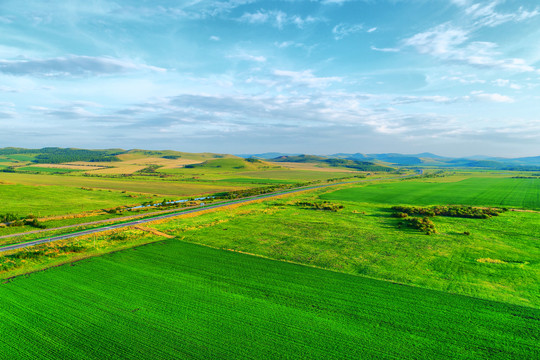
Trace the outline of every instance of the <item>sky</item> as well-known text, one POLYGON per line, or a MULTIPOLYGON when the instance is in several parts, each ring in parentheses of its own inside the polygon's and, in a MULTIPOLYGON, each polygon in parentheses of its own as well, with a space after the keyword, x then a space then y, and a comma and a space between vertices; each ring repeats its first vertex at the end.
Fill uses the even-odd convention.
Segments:
POLYGON ((83 0, 0 0, 0 146, 45 147, 170 149, 191 152, 246 153, 280 152, 322 154, 345 153, 428 152, 449 156, 485 155, 511 157, 540 155, 540 5, 537 0, 276 0, 268 1, 246 0, 83 0))

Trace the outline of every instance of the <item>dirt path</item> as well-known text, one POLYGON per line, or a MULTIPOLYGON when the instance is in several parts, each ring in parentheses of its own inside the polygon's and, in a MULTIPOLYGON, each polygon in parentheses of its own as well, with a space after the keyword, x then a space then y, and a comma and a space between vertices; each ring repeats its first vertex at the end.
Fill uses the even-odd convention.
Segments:
POLYGON ((156 229, 137 225, 138 226, 134 226, 133 228, 144 231, 152 233, 156 235, 161 236, 168 238, 174 238, 174 236, 161 232, 156 229))

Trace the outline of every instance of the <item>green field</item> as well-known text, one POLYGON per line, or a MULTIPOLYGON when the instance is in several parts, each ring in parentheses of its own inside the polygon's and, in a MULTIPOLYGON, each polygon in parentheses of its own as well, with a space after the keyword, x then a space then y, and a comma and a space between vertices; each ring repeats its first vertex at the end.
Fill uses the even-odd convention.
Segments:
POLYGON ((123 193, 119 191, 111 191, 95 189, 91 191, 73 187, 55 186, 2 185, 0 185, 0 197, 2 200, 2 205, 0 213, 13 213, 20 216, 25 216, 30 214, 40 217, 68 214, 132 204, 139 204, 146 201, 155 199, 153 197, 140 195, 136 198, 130 198, 127 193, 123 193))
POLYGON ((538 345, 540 310, 459 296, 301 266, 169 240, 159 243, 96 258, 19 278, 0 286, 1 318, 0 357, 14 359, 125 358, 136 359, 207 358, 316 359, 405 358, 440 358, 531 359, 540 356, 538 345))
POLYGON ((471 177, 455 182, 432 182, 406 181, 373 185, 362 187, 353 187, 336 191, 322 197, 328 200, 341 200, 371 203, 425 205, 448 204, 483 206, 513 207, 540 210, 540 179, 525 179, 478 177, 471 177))
POLYGON ((338 212, 314 210, 295 204, 300 201, 319 201, 318 196, 325 197, 326 189, 257 204, 243 206, 235 209, 202 215, 197 218, 164 222, 153 227, 180 237, 188 241, 224 249, 231 249, 256 254, 275 259, 291 261, 353 274, 388 280, 477 297, 531 306, 540 307, 540 292, 537 285, 540 281, 540 245, 537 238, 540 233, 539 213, 508 212, 489 219, 470 219, 437 217, 433 219, 437 229, 437 234, 428 236, 417 230, 399 227, 400 220, 392 217, 389 206, 351 202, 338 202, 345 207, 338 212), (464 235, 465 230, 469 232, 469 236, 464 235))
POLYGON ((75 176, 23 174, 4 173, 0 175, 0 180, 25 185, 52 185, 70 187, 83 187, 108 190, 117 190, 151 194, 157 194, 161 196, 188 196, 223 191, 228 191, 245 188, 245 185, 234 186, 215 183, 210 183, 167 181, 162 181, 153 178, 131 179, 115 179, 107 178, 75 176))
POLYGON ((36 172, 48 174, 51 173, 66 173, 81 172, 81 170, 68 169, 64 168, 52 168, 48 167, 30 166, 26 166, 24 167, 18 167, 17 170, 18 171, 36 172))

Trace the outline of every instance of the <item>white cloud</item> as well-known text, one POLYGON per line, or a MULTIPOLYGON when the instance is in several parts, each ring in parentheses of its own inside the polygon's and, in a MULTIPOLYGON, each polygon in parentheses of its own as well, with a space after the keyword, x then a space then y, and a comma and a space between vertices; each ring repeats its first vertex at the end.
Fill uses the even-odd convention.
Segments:
POLYGON ((419 33, 405 40, 403 45, 414 47, 420 54, 427 54, 442 60, 457 63, 466 64, 478 67, 495 68, 520 72, 530 72, 535 71, 534 67, 530 66, 522 59, 517 58, 497 59, 500 54, 497 50, 497 44, 490 42, 469 42, 471 34, 469 31, 459 28, 454 27, 448 24, 443 24, 425 32, 419 33))
POLYGON ((423 102, 440 103, 453 103, 459 100, 458 98, 451 98, 446 96, 434 95, 432 96, 401 96, 397 97, 392 100, 392 104, 407 104, 423 102))
POLYGON ((496 86, 503 87, 508 87, 515 90, 518 90, 522 88, 520 85, 514 83, 507 79, 497 79, 492 81, 492 84, 496 86))
POLYGON ((496 93, 485 93, 481 91, 476 91, 471 93, 471 99, 474 99, 484 101, 500 103, 512 103, 515 101, 511 97, 503 95, 496 93))
POLYGON ((332 29, 332 33, 334 34, 334 38, 337 40, 343 39, 344 37, 349 36, 355 33, 359 32, 363 30, 363 25, 359 24, 346 24, 342 23, 337 25, 332 29))
POLYGON ((537 8, 533 10, 529 11, 521 7, 514 13, 500 13, 495 10, 500 1, 492 1, 486 4, 476 3, 469 6, 465 9, 465 14, 471 16, 474 20, 476 26, 483 26, 494 27, 511 21, 520 22, 540 15, 540 12, 537 8))
POLYGON ((377 27, 373 27, 369 29, 366 31, 369 33, 375 32, 377 29, 377 27))
POLYGON ((211 35, 209 39, 212 41, 216 41, 216 42, 221 40, 220 37, 216 36, 213 35, 212 37, 211 35))
POLYGON ((370 48, 375 51, 384 52, 398 52, 401 50, 398 48, 380 48, 373 46, 370 47, 370 48))
POLYGON ((43 77, 85 76, 105 75, 122 73, 145 70, 162 72, 167 70, 161 68, 135 63, 128 60, 123 60, 107 57, 73 56, 63 57, 44 59, 4 60, 0 60, 0 73, 23 76, 28 75, 43 77))
POLYGON ((333 83, 342 81, 342 77, 317 77, 313 74, 312 70, 298 71, 275 70, 273 74, 278 77, 287 79, 287 81, 293 83, 297 85, 303 85, 314 88, 324 88, 329 86, 333 83))
POLYGON ((239 52, 239 53, 228 55, 227 58, 243 60, 246 61, 250 61, 262 63, 267 61, 266 57, 265 57, 261 55, 254 55, 243 52, 239 52))
POLYGON ((351 1, 353 0, 322 0, 321 3, 321 4, 328 5, 341 5, 347 2, 351 1))
POLYGON ((252 13, 244 13, 238 20, 242 22, 253 24, 264 24, 268 23, 275 27, 282 29, 286 25, 294 25, 299 28, 303 28, 305 25, 319 21, 320 19, 311 16, 303 17, 296 15, 289 15, 283 11, 277 10, 259 10, 252 13))
POLYGON ((486 82, 485 80, 479 79, 474 75, 456 75, 454 76, 445 76, 441 77, 441 80, 446 81, 444 80, 455 81, 464 84, 485 84, 486 82))

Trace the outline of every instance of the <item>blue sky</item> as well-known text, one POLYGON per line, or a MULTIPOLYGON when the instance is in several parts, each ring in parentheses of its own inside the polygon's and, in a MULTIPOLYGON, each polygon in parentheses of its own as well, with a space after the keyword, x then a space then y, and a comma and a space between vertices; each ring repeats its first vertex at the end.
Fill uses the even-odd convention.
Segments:
POLYGON ((341 152, 390 152, 413 153, 428 151, 451 156, 483 154, 510 157, 540 155, 540 5, 537 1, 419 0, 309 0, 263 1, 249 0, 133 1, 77 0, 55 1, 33 0, 0 0, 0 146, 173 149, 194 152, 255 153, 271 151, 327 154, 341 152))

